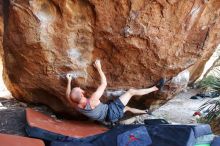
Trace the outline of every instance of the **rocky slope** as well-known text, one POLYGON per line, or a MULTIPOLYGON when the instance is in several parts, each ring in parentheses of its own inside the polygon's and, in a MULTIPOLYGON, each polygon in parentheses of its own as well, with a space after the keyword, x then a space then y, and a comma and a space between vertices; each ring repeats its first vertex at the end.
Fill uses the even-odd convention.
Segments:
MULTIPOLYGON (((139 88, 152 86, 161 77, 171 78, 191 66, 192 80, 200 74, 199 71, 212 53, 216 46, 220 41, 220 19, 219 15, 220 11, 220 0, 146 0, 114 0, 110 1, 88 0, 12 0, 4 0, 5 31, 4 38, 4 57, 5 67, 4 78, 9 89, 15 98, 30 102, 37 102, 47 104, 57 111, 61 112, 68 111, 67 103, 64 97, 65 93, 66 80, 64 79, 66 73, 71 73, 76 76, 72 86, 80 86, 92 92, 97 86, 99 82, 98 75, 91 63, 97 58, 102 60, 103 69, 106 74, 108 81, 108 89, 127 89, 131 87, 139 88)), ((144 101, 147 106, 162 98, 157 98, 149 98, 148 101, 144 101)), ((167 96, 161 100, 167 101, 167 96)))

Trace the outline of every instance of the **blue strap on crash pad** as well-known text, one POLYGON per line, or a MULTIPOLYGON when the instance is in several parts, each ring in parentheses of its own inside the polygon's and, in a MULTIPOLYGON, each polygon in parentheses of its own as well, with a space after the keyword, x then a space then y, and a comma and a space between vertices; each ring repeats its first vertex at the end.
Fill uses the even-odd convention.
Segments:
POLYGON ((81 142, 77 141, 79 142, 66 142, 54 141, 50 143, 50 146, 96 146, 92 144, 91 143, 81 142))
POLYGON ((25 130, 28 136, 31 137, 32 137, 52 142, 52 141, 67 142, 79 142, 86 143, 94 140, 98 138, 101 134, 98 134, 96 135, 83 138, 78 138, 67 136, 60 134, 45 130, 40 128, 34 127, 27 125, 26 124, 25 130))

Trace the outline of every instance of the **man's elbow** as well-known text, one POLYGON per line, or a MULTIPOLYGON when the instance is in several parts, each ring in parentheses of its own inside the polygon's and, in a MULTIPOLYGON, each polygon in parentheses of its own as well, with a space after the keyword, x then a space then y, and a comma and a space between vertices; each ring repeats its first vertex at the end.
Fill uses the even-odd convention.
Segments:
POLYGON ((107 87, 107 82, 103 82, 102 85, 102 86, 107 87))
POLYGON ((66 92, 66 98, 68 99, 70 96, 70 92, 66 92))

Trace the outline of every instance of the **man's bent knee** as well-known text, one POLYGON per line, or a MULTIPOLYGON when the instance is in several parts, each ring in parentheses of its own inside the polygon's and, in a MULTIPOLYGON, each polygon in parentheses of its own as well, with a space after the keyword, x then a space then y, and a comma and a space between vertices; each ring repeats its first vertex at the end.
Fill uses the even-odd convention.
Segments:
POLYGON ((123 111, 124 113, 128 111, 130 111, 131 108, 127 106, 126 105, 123 111))

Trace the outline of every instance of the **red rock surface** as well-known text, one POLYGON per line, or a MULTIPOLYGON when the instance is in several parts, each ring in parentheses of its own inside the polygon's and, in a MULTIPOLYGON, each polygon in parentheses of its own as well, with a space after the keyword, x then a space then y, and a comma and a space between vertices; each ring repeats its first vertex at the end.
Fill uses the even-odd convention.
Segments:
POLYGON ((83 138, 91 136, 98 134, 101 134, 107 131, 108 129, 101 125, 90 122, 84 121, 85 122, 79 121, 58 120, 56 119, 39 112, 33 110, 29 108, 30 109, 26 109, 26 114, 27 122, 29 126, 38 128, 49 131, 54 133, 72 137, 77 138, 83 138))
MULTIPOLYGON (((204 63, 208 58, 220 41, 219 30, 220 24, 219 22, 220 4, 219 0, 131 0, 110 1, 88 0, 30 0, 12 0, 5 12, 6 19, 5 22, 4 49, 5 57, 5 77, 6 83, 13 96, 18 99, 30 102, 43 103, 48 105, 57 111, 65 111, 69 110, 65 99, 65 91, 66 81, 64 78, 65 74, 71 72, 78 77, 73 83, 74 86, 80 86, 92 92, 99 82, 98 76, 91 64, 96 58, 100 58, 108 80, 108 89, 115 89, 122 88, 127 89, 131 87, 139 88, 152 86, 157 80, 163 76, 169 78, 175 76, 183 70, 193 65, 195 65, 191 71, 195 78, 200 73, 195 73, 204 63)), ((152 102, 159 99, 150 99, 152 102)))
POLYGON ((0 146, 45 146, 43 141, 38 139, 24 137, 11 135, 4 134, 0 134, 0 142, 1 140, 0 146))

